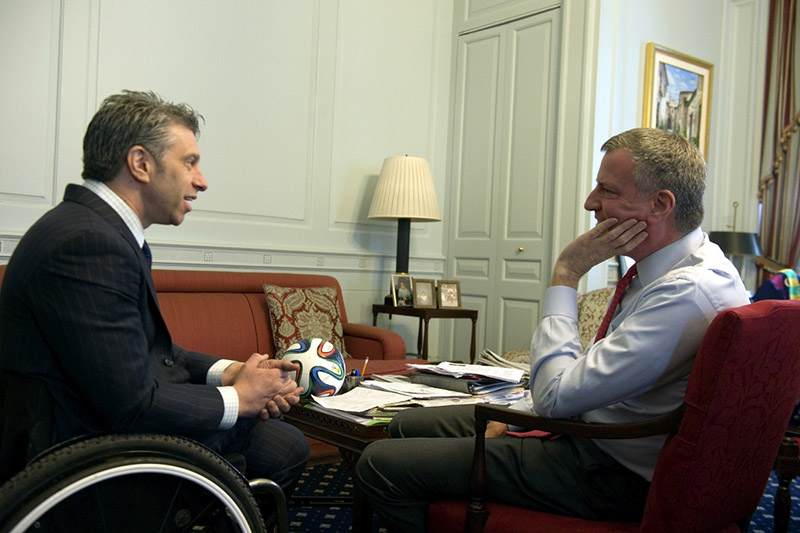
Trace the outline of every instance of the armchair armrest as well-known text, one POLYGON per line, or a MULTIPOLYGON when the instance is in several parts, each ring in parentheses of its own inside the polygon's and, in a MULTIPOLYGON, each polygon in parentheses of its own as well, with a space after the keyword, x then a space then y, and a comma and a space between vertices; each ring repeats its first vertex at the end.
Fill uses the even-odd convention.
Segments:
POLYGON ((487 510, 485 502, 488 486, 485 457, 485 433, 488 421, 493 420, 517 426, 573 436, 612 439, 625 439, 673 433, 677 432, 685 410, 685 404, 681 404, 677 409, 663 416, 646 421, 626 424, 601 424, 571 420, 546 418, 496 405, 475 404, 475 422, 476 436, 472 468, 470 479, 470 502, 468 506, 467 529, 472 532, 482 532, 487 516, 487 510))
POLYGON ((406 348, 402 337, 395 332, 381 327, 352 323, 343 323, 343 330, 346 350, 355 358, 364 359, 368 357, 372 359, 406 359, 406 348))
POLYGON ((602 424, 566 419, 545 418, 521 411, 495 405, 483 404, 477 404, 475 408, 476 430, 481 421, 484 430, 479 433, 484 434, 488 420, 493 420, 528 428, 576 436, 609 439, 625 439, 672 433, 676 433, 685 409, 684 403, 675 410, 663 416, 640 422, 620 424, 602 424))

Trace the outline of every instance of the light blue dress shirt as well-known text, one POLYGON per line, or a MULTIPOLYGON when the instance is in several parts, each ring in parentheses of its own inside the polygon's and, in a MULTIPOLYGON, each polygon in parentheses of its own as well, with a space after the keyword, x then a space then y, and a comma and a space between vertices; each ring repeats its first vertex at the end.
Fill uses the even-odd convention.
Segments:
MULTIPOLYGON (((577 293, 573 288, 555 285, 547 290, 542 319, 533 336, 531 347, 531 394, 513 408, 532 410, 540 416, 559 418, 577 417, 586 421, 605 423, 622 423, 646 420, 668 413, 682 403, 695 354, 712 319, 723 309, 749 304, 748 294, 735 267, 699 228, 638 262, 638 273, 623 296, 605 338, 582 351, 577 326, 577 293)), ((656 436, 638 439, 616 440, 595 440, 598 446, 627 468, 650 480, 666 436, 656 436)))

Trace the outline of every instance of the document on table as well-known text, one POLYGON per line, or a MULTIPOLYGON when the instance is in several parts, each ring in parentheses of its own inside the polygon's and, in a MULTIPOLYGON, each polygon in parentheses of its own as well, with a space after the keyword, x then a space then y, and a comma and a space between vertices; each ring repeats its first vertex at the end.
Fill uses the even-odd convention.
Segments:
POLYGON ((409 400, 409 395, 366 387, 361 385, 343 394, 329 397, 311 397, 315 402, 326 408, 355 413, 362 413, 377 407, 409 400))
POLYGON ((445 362, 441 362, 437 365, 423 364, 408 364, 408 366, 417 370, 425 372, 429 372, 456 377, 461 377, 467 375, 473 375, 487 377, 502 381, 513 383, 518 383, 522 381, 524 371, 520 369, 495 367, 480 365, 445 362))

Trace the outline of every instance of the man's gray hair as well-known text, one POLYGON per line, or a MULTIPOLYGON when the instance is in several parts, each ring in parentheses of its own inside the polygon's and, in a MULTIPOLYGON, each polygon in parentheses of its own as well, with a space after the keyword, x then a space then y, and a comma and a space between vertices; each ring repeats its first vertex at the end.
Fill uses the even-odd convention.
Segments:
POLYGON ((674 213, 675 228, 679 233, 684 234, 700 226, 704 216, 703 197, 706 179, 706 166, 703 157, 694 145, 679 135, 652 128, 635 128, 619 134, 606 141, 601 149, 604 153, 624 148, 632 155, 634 166, 633 182, 639 194, 647 194, 660 190, 668 190, 675 196, 676 202, 674 213))
POLYGON ((106 182, 114 178, 125 163, 129 150, 134 146, 139 145, 145 148, 160 165, 164 154, 172 143, 171 125, 183 125, 197 136, 199 132, 199 124, 203 117, 188 105, 167 102, 153 92, 122 91, 122 93, 107 97, 103 102, 87 128, 83 143, 83 178, 106 182))

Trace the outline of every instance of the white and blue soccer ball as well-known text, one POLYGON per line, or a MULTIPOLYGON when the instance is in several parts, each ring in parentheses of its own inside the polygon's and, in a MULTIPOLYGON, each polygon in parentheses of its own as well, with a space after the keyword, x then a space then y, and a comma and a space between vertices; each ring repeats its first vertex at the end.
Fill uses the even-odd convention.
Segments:
POLYGON ((301 400, 308 400, 311 396, 320 397, 332 396, 339 391, 345 379, 345 366, 343 358, 340 352, 331 342, 318 338, 301 339, 290 345, 281 358, 286 359, 298 364, 300 368, 294 379, 303 390, 301 394, 301 400))

